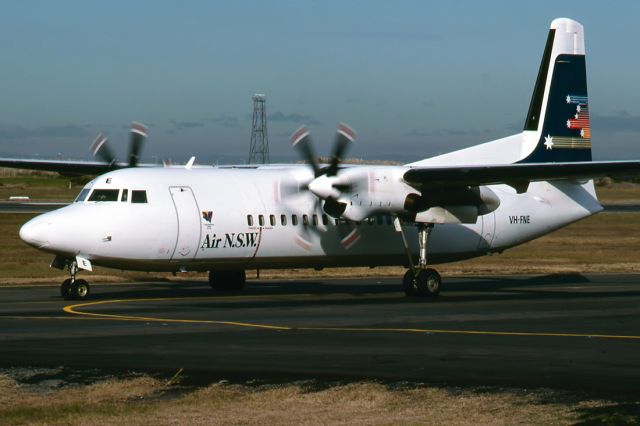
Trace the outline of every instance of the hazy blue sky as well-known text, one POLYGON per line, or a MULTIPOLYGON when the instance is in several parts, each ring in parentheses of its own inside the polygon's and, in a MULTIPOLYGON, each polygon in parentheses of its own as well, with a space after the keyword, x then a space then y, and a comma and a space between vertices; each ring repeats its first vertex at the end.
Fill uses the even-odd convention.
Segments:
POLYGON ((640 1, 555 1, 281 1, 47 1, 4 0, 0 16, 0 155, 89 156, 88 147, 98 132, 106 132, 115 150, 125 157, 129 122, 135 119, 151 126, 144 157, 170 157, 180 162, 195 154, 200 160, 238 161, 248 155, 253 93, 266 93, 271 153, 277 161, 292 155, 287 138, 300 124, 310 125, 319 153, 328 153, 337 122, 348 122, 359 134, 352 156, 415 160, 521 131, 551 19, 570 16, 585 25, 589 92, 595 158, 640 158, 640 58, 638 54, 640 1))

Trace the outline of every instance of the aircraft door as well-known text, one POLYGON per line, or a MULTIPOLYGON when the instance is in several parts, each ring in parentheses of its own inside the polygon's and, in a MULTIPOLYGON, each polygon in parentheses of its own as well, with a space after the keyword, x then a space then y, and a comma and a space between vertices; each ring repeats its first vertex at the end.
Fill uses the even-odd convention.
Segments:
POLYGON ((197 203, 190 187, 171 187, 169 188, 175 209, 177 218, 178 228, 175 247, 172 256, 172 260, 189 259, 193 259, 196 255, 200 239, 200 232, 201 224, 200 215, 197 203))

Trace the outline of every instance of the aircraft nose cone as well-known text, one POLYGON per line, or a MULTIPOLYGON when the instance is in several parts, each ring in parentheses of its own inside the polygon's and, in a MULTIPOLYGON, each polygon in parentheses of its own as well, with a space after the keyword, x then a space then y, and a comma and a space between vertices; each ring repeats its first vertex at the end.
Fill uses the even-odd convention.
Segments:
POLYGON ((19 231, 19 236, 24 242, 37 248, 41 248, 49 245, 49 243, 46 232, 49 227, 49 223, 38 218, 34 218, 22 226, 19 231))

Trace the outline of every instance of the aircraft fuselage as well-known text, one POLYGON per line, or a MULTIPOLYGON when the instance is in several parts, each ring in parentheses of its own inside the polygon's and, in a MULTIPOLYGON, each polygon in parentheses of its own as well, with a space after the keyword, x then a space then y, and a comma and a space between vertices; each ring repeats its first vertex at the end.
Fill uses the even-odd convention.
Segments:
MULTIPOLYGON (((306 166, 271 166, 257 168, 128 169, 111 172, 97 178, 88 185, 84 200, 79 200, 66 207, 34 218, 21 229, 21 238, 38 248, 69 259, 82 256, 96 265, 122 269, 157 271, 246 269, 259 268, 408 265, 399 233, 394 229, 391 214, 375 214, 360 222, 337 220, 324 213, 316 197, 297 184, 310 173, 306 166), (105 192, 104 201, 93 197, 99 191, 105 192), (144 203, 138 196, 144 190, 144 203)), ((494 185, 489 188, 500 198, 500 206, 494 211, 478 216, 476 223, 435 225, 428 244, 429 264, 462 260, 503 250, 540 236, 600 210, 591 183, 580 185, 570 182, 533 182, 526 193, 520 194, 507 185, 494 185)), ((352 203, 373 203, 375 187, 352 192, 352 203)), ((418 242, 414 224, 406 224, 404 228, 411 251, 417 256, 418 242)), ((379 167, 383 175, 393 176, 399 166, 379 167)))

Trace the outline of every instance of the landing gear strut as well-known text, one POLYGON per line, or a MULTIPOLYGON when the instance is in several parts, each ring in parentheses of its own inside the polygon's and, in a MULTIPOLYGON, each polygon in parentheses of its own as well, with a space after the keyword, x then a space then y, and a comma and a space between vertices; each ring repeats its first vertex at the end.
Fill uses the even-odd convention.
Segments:
POLYGON ((403 245, 409 261, 409 270, 405 273, 402 283, 402 287, 405 293, 409 297, 434 297, 439 295, 441 287, 442 281, 440 274, 434 269, 427 267, 427 247, 430 234, 435 224, 418 224, 419 258, 417 267, 413 262, 413 258, 409 249, 407 241, 398 218, 395 221, 396 229, 401 234, 403 245))
POLYGON ((76 279, 76 275, 78 270, 78 265, 75 259, 67 264, 70 277, 63 282, 60 288, 61 294, 64 300, 84 300, 90 295, 90 287, 87 281, 83 279, 76 279))
POLYGON ((209 271, 209 282, 213 290, 220 291, 241 291, 245 285, 246 279, 246 274, 244 270, 228 270, 224 271, 209 271))

